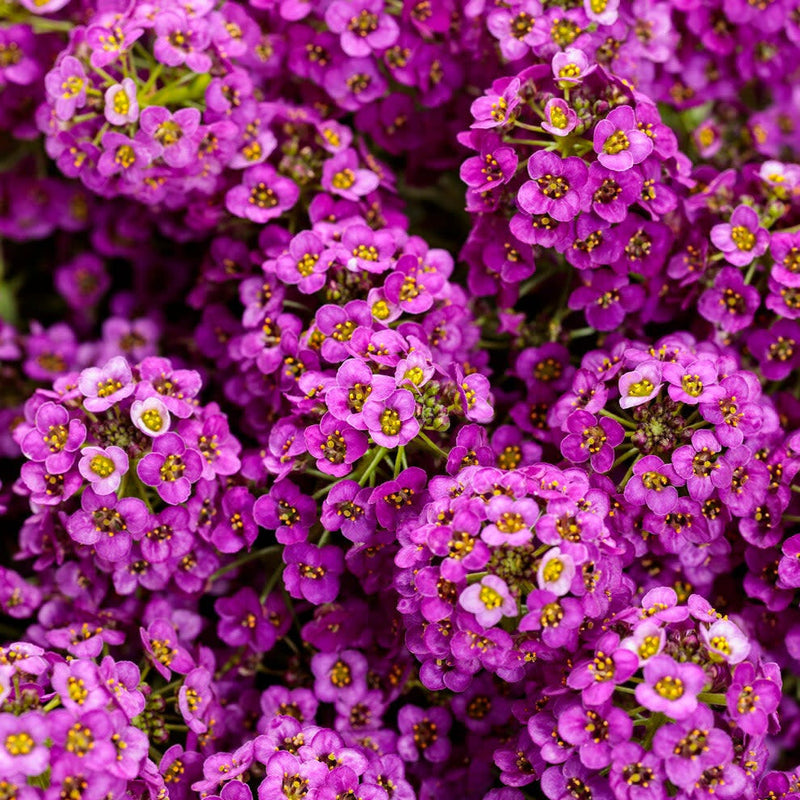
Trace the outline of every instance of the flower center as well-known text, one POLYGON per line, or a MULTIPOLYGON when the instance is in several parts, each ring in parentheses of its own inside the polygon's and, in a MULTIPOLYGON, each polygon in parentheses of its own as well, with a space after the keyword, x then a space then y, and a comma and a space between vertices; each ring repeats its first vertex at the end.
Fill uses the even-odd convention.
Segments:
POLYGON ((486 608, 490 610, 500 607, 503 602, 503 598, 501 594, 489 586, 482 586, 479 594, 479 598, 486 608))
POLYGON ((143 424, 150 430, 156 432, 160 431, 163 426, 163 418, 157 409, 149 409, 144 411, 141 417, 143 424))
POLYGON ((355 182, 355 173, 350 168, 345 168, 334 175, 332 179, 332 185, 338 189, 349 189, 355 182))
POLYGON ((660 696, 668 700, 673 701, 682 697, 684 693, 684 686, 681 679, 670 676, 665 676, 655 683, 654 689, 660 696))
POLYGON ((115 465, 113 460, 103 455, 95 455, 90 462, 90 470, 101 478, 108 478, 115 470, 115 465))
POLYGON ((27 755, 33 750, 35 743, 32 737, 26 732, 22 732, 17 734, 11 734, 6 737, 5 744, 5 748, 12 756, 27 755))
POLYGON ((630 397, 645 397, 651 394, 654 388, 653 382, 646 378, 643 379, 630 385, 627 391, 627 395, 630 397))
POLYGON ((263 182, 258 182, 251 190, 249 199, 249 203, 262 209, 273 208, 278 205, 278 199, 274 191, 263 182))
POLYGON ((625 132, 620 130, 618 130, 607 138, 603 146, 604 153, 611 155, 617 154, 630 148, 630 142, 625 132))
POLYGON ((755 235, 746 227, 740 225, 738 226, 734 226, 731 231, 731 237, 734 243, 739 250, 747 252, 751 251, 755 245, 756 241, 755 235))
POLYGON ((558 580, 563 572, 564 568, 564 564, 562 560, 558 558, 552 558, 546 565, 542 573, 544 581, 548 583, 554 582, 558 580))
POLYGON ((385 409, 382 413, 380 419, 380 425, 381 429, 384 434, 392 436, 396 435, 400 432, 402 425, 398 411, 394 409, 385 409))
POLYGON ((107 379, 107 380, 97 382, 97 396, 101 398, 106 398, 122 388, 122 383, 115 379, 107 379))
POLYGON ((540 624, 544 627, 557 627, 563 618, 564 614, 561 604, 556 601, 543 605, 540 615, 540 624))
POLYGON ((157 127, 155 134, 155 139, 166 148, 175 144, 183 137, 183 132, 178 124, 172 120, 166 120, 157 127))
POLYGON ((160 476, 162 481, 167 482, 173 482, 182 477, 185 470, 185 465, 179 455, 171 454, 166 457, 164 462, 160 469, 160 476))
POLYGON ((659 492, 668 486, 669 482, 668 478, 664 475, 655 471, 648 471, 642 474, 642 482, 647 489, 659 492))
POLYGON ((297 263, 297 267, 298 271, 302 277, 307 277, 312 274, 313 270, 319 259, 319 254, 305 253, 297 263))
POLYGON ((568 181, 561 176, 555 176, 549 173, 535 180, 540 189, 545 196, 552 199, 560 199, 569 191, 570 185, 568 181))
POLYGON ((378 29, 378 16, 363 8, 360 14, 351 18, 348 24, 348 30, 363 38, 378 29))

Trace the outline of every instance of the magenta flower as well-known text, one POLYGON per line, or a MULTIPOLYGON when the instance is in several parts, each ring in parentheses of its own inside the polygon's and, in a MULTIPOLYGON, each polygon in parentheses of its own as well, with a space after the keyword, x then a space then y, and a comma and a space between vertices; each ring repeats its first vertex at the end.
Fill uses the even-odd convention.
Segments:
POLYGON ((5 777, 24 776, 35 777, 45 772, 49 764, 49 750, 44 741, 52 736, 48 719, 36 711, 29 711, 18 716, 8 713, 0 714, 0 771, 5 777))
POLYGON ((399 29, 395 20, 385 12, 383 0, 336 0, 325 9, 324 15, 325 23, 333 33, 339 34, 342 49, 349 57, 360 57, 369 56, 374 51, 386 50, 398 39, 399 29))
POLYGON ((783 380, 800 367, 800 324, 792 320, 780 319, 768 330, 757 330, 750 334, 747 340, 747 345, 753 356, 757 359, 762 375, 769 380, 783 380))
POLYGON ((520 103, 519 93, 521 84, 520 78, 514 78, 502 78, 493 82, 491 91, 473 102, 470 109, 474 119, 471 128, 490 128, 499 127, 509 121, 511 115, 520 103))
POLYGON ((746 284, 740 271, 732 267, 725 267, 718 273, 714 285, 704 291, 697 302, 697 310, 706 320, 718 324, 722 330, 732 334, 745 329, 751 325, 761 300, 758 290, 754 287, 746 284))
POLYGON ((166 503, 176 505, 187 501, 191 491, 191 485, 201 478, 203 470, 202 457, 198 451, 187 447, 182 437, 172 431, 153 440, 153 451, 144 456, 137 466, 137 474, 144 484, 156 488, 159 495, 166 503))
POLYGON ((610 112, 606 118, 597 123, 593 135, 594 149, 598 156, 598 161, 605 167, 616 172, 624 172, 634 165, 642 162, 653 151, 653 141, 638 128, 635 113, 631 106, 625 105, 616 108, 610 112))
POLYGON ((622 408, 626 409, 641 405, 650 401, 657 395, 661 387, 662 375, 661 363, 654 361, 649 361, 638 365, 636 369, 622 375, 619 380, 620 399, 619 403, 622 408))
POLYGON ((316 458, 316 466, 322 472, 341 478, 351 472, 353 464, 365 454, 369 446, 368 438, 365 434, 336 419, 331 413, 326 413, 322 418, 319 425, 311 426, 305 429, 304 434, 309 453, 316 458))
POLYGON ((303 542, 287 545, 284 550, 283 558, 286 565, 283 575, 283 582, 290 597, 306 599, 315 606, 333 602, 339 593, 339 577, 344 570, 344 560, 342 551, 337 546, 327 545, 320 547, 303 542))
POLYGON ((614 707, 609 700, 601 705, 588 709, 579 703, 573 703, 558 716, 558 734, 568 743, 578 747, 581 763, 592 769, 603 769, 610 764, 617 747, 630 740, 633 729, 631 719, 622 709, 614 707))
POLYGON ((185 65, 194 72, 205 73, 209 71, 212 63, 209 55, 205 52, 210 40, 207 21, 198 15, 190 17, 177 10, 179 5, 156 14, 154 28, 157 37, 153 46, 154 55, 158 61, 173 67, 185 65))
POLYGON ((68 121, 75 115, 75 111, 86 104, 86 90, 90 85, 83 66, 79 60, 73 56, 67 55, 59 61, 55 67, 45 76, 45 87, 49 96, 55 100, 54 107, 56 116, 59 120, 68 121))
POLYGON ((244 171, 242 184, 234 187, 227 192, 225 199, 225 206, 231 214, 259 223, 263 223, 278 217, 295 204, 299 197, 299 188, 293 181, 278 174, 274 167, 269 164, 260 164, 244 171))
POLYGON ((669 513, 676 505, 678 498, 678 493, 675 486, 684 483, 671 465, 664 463, 660 457, 653 455, 648 455, 636 462, 633 467, 633 473, 625 486, 624 493, 625 499, 630 503, 636 506, 646 505, 653 513, 663 516, 669 513))
POLYGON ((200 112, 195 108, 181 108, 173 114, 166 108, 158 106, 149 106, 141 112, 139 119, 140 129, 147 137, 152 147, 153 157, 161 157, 169 167, 178 168, 187 166, 196 156, 200 136, 199 129, 201 118, 200 112))
POLYGON ((539 507, 533 499, 527 498, 514 499, 504 494, 500 494, 489 501, 486 511, 487 520, 491 523, 482 529, 481 538, 490 546, 500 546, 504 545, 512 547, 524 545, 530 542, 533 537, 532 528, 539 515, 539 507))
POLYGON ((551 64, 553 75, 559 82, 561 86, 569 86, 580 84, 586 77, 598 68, 596 64, 591 65, 585 53, 578 48, 568 47, 566 49, 557 53, 553 56, 551 64))
POLYGON ((304 294, 312 294, 324 286, 327 271, 335 258, 335 251, 327 249, 318 235, 312 231, 302 231, 290 241, 287 252, 278 257, 275 263, 275 271, 278 278, 285 283, 297 286, 299 291, 304 294))
POLYGON ((133 424, 146 435, 153 438, 163 435, 169 431, 171 423, 169 411, 164 403, 155 395, 142 400, 134 400, 131 406, 130 413, 133 424))
POLYGON ((576 574, 576 565, 571 555, 557 546, 550 549, 545 553, 537 569, 537 582, 540 589, 551 592, 557 596, 563 596, 569 593, 573 579, 576 574))
POLYGON ((70 516, 67 522, 67 531, 73 540, 82 544, 94 547, 99 556, 111 562, 119 562, 126 558, 131 549, 132 541, 139 538, 148 523, 148 510, 140 498, 126 498, 118 499, 115 494, 100 494, 94 486, 90 486, 81 495, 81 509, 70 516))
POLYGON ((79 471, 84 478, 89 481, 95 492, 100 495, 106 495, 116 492, 120 485, 122 477, 128 470, 128 457, 124 450, 116 446, 111 446, 105 449, 91 446, 84 448, 78 466, 79 471))
POLYGON ((568 222, 576 217, 584 203, 583 190, 588 177, 587 167, 581 158, 573 157, 563 158, 553 152, 538 150, 531 157, 528 163, 528 173, 532 180, 525 183, 520 187, 517 197, 518 206, 524 212, 531 215, 546 214, 558 221, 568 222))
POLYGON ((719 663, 738 664, 744 660, 750 652, 751 645, 747 637, 738 626, 728 619, 721 619, 714 622, 708 627, 703 626, 700 630, 701 638, 708 649, 711 660, 719 663))
POLYGON ((756 258, 765 253, 770 242, 770 237, 768 231, 762 227, 757 212, 748 205, 739 205, 733 212, 728 223, 718 224, 711 229, 710 236, 712 242, 724 255, 727 262, 735 266, 740 267, 748 265, 756 258))
POLYGON ((764 736, 768 730, 768 717, 777 710, 781 697, 781 686, 779 682, 757 674, 754 665, 749 662, 741 662, 735 669, 732 682, 726 694, 726 702, 729 714, 741 730, 753 736, 764 736))
POLYGON ((709 387, 717 384, 717 368, 715 362, 708 358, 701 358, 692 361, 687 364, 680 364, 676 362, 670 362, 663 365, 662 372, 663 378, 668 385, 667 390, 669 397, 676 402, 695 405, 704 400, 709 387))
POLYGON ((616 448, 625 438, 624 428, 616 421, 606 417, 597 417, 582 409, 576 409, 567 419, 564 425, 569 434, 562 440, 560 447, 562 454, 572 462, 578 464, 589 460, 593 469, 597 472, 608 472, 613 464, 616 448))
POLYGON ((658 655, 649 660, 644 667, 644 682, 636 686, 635 696, 638 703, 651 711, 665 714, 675 720, 682 720, 691 717, 698 705, 697 695, 701 692, 706 682, 705 673, 701 667, 689 662, 680 663, 666 655, 658 655))
POLYGON ((81 420, 76 418, 70 419, 70 415, 66 408, 49 401, 42 404, 36 411, 35 426, 25 434, 21 444, 21 450, 26 457, 34 461, 43 462, 46 470, 51 473, 63 473, 72 466, 76 453, 86 439, 87 431, 81 420))
POLYGON ((419 433, 420 425, 415 417, 416 409, 416 401, 413 394, 405 389, 397 389, 384 398, 368 398, 363 407, 363 419, 367 430, 377 445, 393 448, 407 444, 419 433))
POLYGON ((450 753, 451 743, 448 735, 451 725, 451 716, 445 708, 437 707, 425 709, 412 705, 405 705, 400 710, 398 716, 398 728, 401 736, 397 741, 397 752, 404 761, 415 762, 422 756, 425 760, 435 763, 446 761, 450 753))
POLYGON ((131 369, 126 359, 120 355, 112 358, 102 367, 91 367, 83 370, 78 379, 78 387, 85 398, 84 405, 87 410, 95 413, 104 411, 131 394, 134 390, 134 386, 131 369))
POLYGON ((355 201, 373 191, 378 187, 380 180, 377 174, 369 169, 360 168, 358 154, 354 149, 349 148, 336 154, 324 162, 322 169, 322 187, 333 194, 355 201))
POLYGON ((124 78, 121 83, 115 84, 108 88, 104 94, 104 114, 107 121, 114 125, 122 126, 137 121, 139 114, 139 106, 136 91, 136 86, 132 78, 124 78))
POLYGON ((492 627, 504 617, 514 617, 518 614, 517 603, 512 596, 505 581, 494 575, 489 575, 482 578, 480 583, 470 585, 462 591, 459 597, 459 603, 466 610, 474 614, 479 624, 486 628, 492 627))

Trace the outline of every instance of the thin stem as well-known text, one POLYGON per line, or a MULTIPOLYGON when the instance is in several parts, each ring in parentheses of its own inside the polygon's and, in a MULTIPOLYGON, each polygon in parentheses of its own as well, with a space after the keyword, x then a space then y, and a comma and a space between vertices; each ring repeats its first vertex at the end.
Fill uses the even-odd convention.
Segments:
POLYGON ((388 450, 386 447, 380 446, 377 449, 373 458, 365 469, 358 481, 360 486, 364 486, 378 467, 384 456, 388 450))
POLYGON ((618 466, 632 456, 637 454, 640 452, 638 448, 631 448, 622 455, 616 459, 614 463, 612 464, 612 468, 618 466))
POLYGON ((245 554, 232 562, 220 568, 210 576, 210 581, 213 582, 229 572, 249 562, 277 553, 282 549, 280 545, 271 545, 271 546, 245 554))
POLYGON ((637 426, 633 421, 617 415, 605 409, 601 409, 597 412, 601 415, 613 419, 618 422, 624 426, 635 430, 637 426))
POLYGON ((448 458, 448 454, 432 441, 425 433, 420 430, 417 436, 428 448, 438 455, 446 459, 448 458))

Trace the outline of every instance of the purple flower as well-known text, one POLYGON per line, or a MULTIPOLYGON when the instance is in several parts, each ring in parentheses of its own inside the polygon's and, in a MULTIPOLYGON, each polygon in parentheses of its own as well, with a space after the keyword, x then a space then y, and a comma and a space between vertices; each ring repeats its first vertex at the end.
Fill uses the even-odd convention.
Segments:
POLYGON ((460 176, 463 182, 478 193, 508 182, 514 177, 518 163, 518 157, 514 149, 509 146, 502 146, 500 138, 493 134, 484 134, 480 148, 480 155, 471 157, 465 160, 460 167, 460 176))
POLYGON ((294 205, 299 197, 299 188, 293 181, 278 174, 274 167, 269 164, 259 164, 244 171, 242 185, 236 186, 228 191, 225 198, 225 206, 231 214, 259 223, 264 223, 279 216, 294 205))
POLYGON ((609 700, 599 706, 587 709, 580 704, 572 705, 558 715, 558 734, 567 742, 579 748, 580 761, 591 769, 603 769, 610 764, 616 747, 629 740, 633 731, 631 719, 623 710, 613 706, 609 700))
POLYGON ((249 550, 258 536, 258 529, 254 515, 254 499, 246 487, 242 486, 234 486, 223 494, 220 510, 217 516, 217 523, 211 532, 210 540, 219 551, 226 553, 237 553, 245 547, 249 550))
POLYGON ((86 104, 87 89, 90 85, 83 66, 79 60, 73 56, 69 55, 61 59, 54 68, 45 77, 45 87, 49 96, 54 100, 54 107, 56 116, 59 120, 68 121, 75 115, 76 109, 81 108, 86 104))
POLYGON ((363 405, 363 419, 367 430, 377 445, 390 448, 406 445, 419 433, 420 425, 415 416, 416 410, 416 401, 413 394, 405 389, 397 389, 384 398, 370 397, 363 405))
POLYGON ((349 148, 336 154, 324 162, 322 170, 322 185, 324 189, 336 195, 355 201, 375 190, 380 182, 379 176, 370 169, 363 169, 359 167, 358 153, 353 149, 349 148))
POLYGON ((131 394, 134 390, 134 386, 131 369, 126 359, 121 356, 112 357, 102 368, 94 367, 85 369, 79 374, 78 387, 85 398, 84 405, 87 410, 95 413, 104 411, 131 394))
POLYGON ((540 150, 533 154, 528 163, 528 172, 532 180, 525 183, 520 187, 517 199, 518 206, 523 212, 533 215, 546 214, 558 221, 567 222, 575 218, 583 205, 583 191, 588 175, 587 167, 581 158, 573 157, 563 158, 552 152, 540 150))
POLYGON ((311 657, 311 670, 315 678, 314 692, 319 701, 333 703, 341 697, 349 701, 363 697, 367 691, 368 663, 364 655, 358 650, 345 649, 333 652, 320 652, 311 657))
POLYGON ((486 516, 489 523, 481 532, 481 538, 489 545, 495 547, 503 545, 513 547, 529 544, 533 537, 532 529, 539 515, 539 507, 533 499, 527 498, 514 499, 506 495, 502 494, 491 498, 486 509, 486 516))
MULTIPOLYGON (((664 761, 665 773, 669 780, 677 786, 692 792, 704 769, 728 762, 733 758, 733 747, 729 736, 714 726, 714 718, 711 710, 701 703, 694 713, 684 720, 678 720, 677 723, 664 725, 657 730, 653 742, 653 753, 664 761)), ((673 662, 668 656, 659 656, 673 662)))
POLYGON ((578 118, 576 113, 568 103, 562 98, 553 98, 547 101, 544 110, 544 119, 541 124, 542 128, 555 136, 565 136, 572 132, 576 127, 578 122, 578 118))
POLYGON ((587 196, 591 197, 591 208, 600 218, 612 223, 618 223, 623 221, 627 215, 630 207, 640 199, 643 183, 643 179, 638 170, 614 171, 605 167, 598 162, 594 162, 589 167, 587 187, 587 196))
POLYGON ((8 713, 0 714, 0 770, 4 776, 13 777, 18 775, 34 777, 44 773, 49 764, 49 752, 44 741, 52 735, 49 723, 41 713, 29 711, 18 716, 8 713))
POLYGON ((746 284, 741 273, 733 267, 726 267, 720 270, 712 287, 703 292, 697 303, 697 310, 707 320, 718 324, 726 332, 735 333, 749 327, 760 304, 761 299, 757 288, 746 284))
POLYGON ((139 116, 139 106, 136 91, 136 86, 132 78, 124 78, 121 83, 113 85, 106 90, 104 96, 104 114, 107 121, 114 125, 122 126, 131 123, 135 123, 139 116))
POLYGON ((636 462, 633 467, 633 473, 625 486, 624 493, 625 499, 630 503, 636 506, 646 505, 654 513, 660 516, 664 516, 674 509, 678 499, 678 493, 675 486, 684 483, 671 465, 664 463, 660 457, 653 455, 648 455, 636 462))
POLYGON ((719 663, 738 664, 744 660, 750 652, 751 645, 746 636, 739 627, 729 620, 721 619, 714 622, 708 627, 701 627, 700 632, 702 640, 708 649, 711 660, 719 663))
POLYGON ((576 464, 590 460, 592 468, 597 472, 604 473, 610 470, 614 460, 615 449, 625 438, 624 428, 616 421, 606 417, 597 417, 582 409, 576 409, 567 419, 564 425, 569 434, 562 440, 560 447, 563 455, 576 464))
POLYGON ((754 666, 749 662, 742 662, 735 668, 731 685, 726 694, 728 712, 741 730, 752 736, 764 736, 768 731, 768 717, 777 710, 781 697, 781 684, 757 674, 754 666))
POLYGON ((760 225, 760 220, 756 211, 748 205, 739 205, 732 213, 729 223, 719 224, 711 228, 710 237, 712 242, 725 256, 727 262, 738 267, 746 266, 766 251, 771 240, 768 231, 760 225))
POLYGON ((66 527, 71 538, 81 544, 93 546, 100 557, 112 562, 123 561, 129 554, 134 537, 138 539, 144 530, 148 520, 148 512, 143 502, 137 498, 126 498, 118 499, 115 494, 99 494, 94 487, 88 487, 81 496, 81 510, 73 513, 68 520, 66 527))
POLYGON ((70 415, 66 408, 49 401, 38 407, 35 417, 35 426, 25 434, 21 444, 21 450, 26 457, 34 461, 43 462, 46 470, 51 473, 63 473, 72 466, 76 453, 86 439, 87 431, 81 420, 76 418, 70 419, 70 415))
POLYGON ((398 728, 401 736, 397 741, 397 752, 404 761, 411 762, 417 761, 421 755, 425 760, 435 763, 446 761, 450 753, 451 745, 448 735, 451 725, 451 716, 445 708, 437 707, 425 709, 412 705, 404 705, 398 713, 398 728))
POLYGON ((384 11, 384 3, 380 0, 335 0, 324 12, 325 23, 333 33, 339 34, 342 50, 350 57, 370 56, 373 51, 381 51, 390 47, 398 39, 399 29, 395 20, 384 11))
POLYGON ((153 46, 153 53, 158 61, 174 68, 184 64, 195 73, 205 73, 209 71, 212 63, 209 55, 204 50, 209 46, 209 33, 207 21, 198 15, 190 17, 180 12, 174 7, 163 11, 155 16, 154 31, 157 37, 153 46))
POLYGON ((519 93, 521 85, 520 78, 514 78, 502 78, 493 82, 491 91, 473 102, 470 109, 474 119, 471 128, 492 128, 501 126, 508 122, 512 112, 520 105, 519 93))
POLYGON ((491 574, 481 579, 480 583, 473 584, 462 591, 459 597, 459 603, 465 609, 474 614, 479 624, 486 628, 490 628, 496 624, 504 617, 515 617, 518 612, 516 601, 511 595, 507 585, 502 579, 491 574))
POLYGON ((78 466, 79 471, 84 478, 90 482, 93 489, 99 495, 107 495, 116 492, 120 485, 122 478, 128 471, 128 456, 122 448, 113 445, 105 449, 91 446, 84 448, 78 466))
POLYGON ((202 456, 196 450, 187 448, 185 441, 176 433, 170 432, 153 440, 153 451, 144 456, 137 466, 138 477, 145 485, 155 487, 161 499, 174 506, 187 501, 191 491, 191 485, 201 478, 203 470, 202 456))
POLYGON ((642 162, 653 150, 653 141, 638 128, 635 113, 631 106, 625 105, 616 108, 610 112, 606 118, 597 123, 593 135, 594 149, 598 156, 599 163, 605 167, 616 172, 624 172, 634 165, 642 162))
POLYGON ((657 395, 661 387, 662 375, 662 369, 659 362, 652 361, 639 364, 636 369, 625 373, 619 379, 620 398, 619 403, 622 408, 626 409, 641 405, 650 401, 657 395))
POLYGON ((322 418, 319 425, 306 427, 304 434, 309 453, 316 458, 316 465, 319 470, 336 477, 342 477, 352 472, 352 464, 359 460, 367 451, 369 444, 367 436, 363 433, 338 420, 331 413, 326 413, 322 418))
POLYGON ((747 516, 766 500, 766 495, 770 480, 769 470, 765 464, 755 458, 751 449, 744 444, 729 449, 717 462, 720 468, 715 470, 711 478, 712 484, 718 488, 720 499, 733 515, 740 517, 747 516))
POLYGON ((670 398, 676 402, 695 405, 705 399, 708 388, 717 383, 717 368, 714 362, 708 358, 700 358, 685 364, 671 362, 664 364, 662 370, 663 378, 668 384, 667 390, 670 398))
POLYGON ((194 399, 202 386, 199 374, 195 370, 173 369, 169 359, 155 357, 147 357, 139 365, 140 382, 136 388, 136 397, 139 401, 152 396, 159 396, 166 406, 170 413, 182 419, 189 417, 194 413, 196 405, 194 399))
POLYGON ((783 380, 800 367, 800 324, 792 320, 778 320, 769 330, 757 330, 750 334, 747 340, 747 345, 753 356, 757 359, 762 374, 766 380, 783 380))
POLYGON ((153 396, 142 400, 134 400, 130 409, 131 420, 136 427, 148 436, 154 438, 166 434, 169 430, 171 422, 169 412, 166 406, 158 397, 153 396))
POLYGON ((587 285, 574 290, 568 299, 568 307, 574 310, 583 309, 588 323, 597 330, 605 332, 620 329, 627 315, 637 311, 642 307, 646 296, 644 289, 638 285, 631 285, 627 276, 605 269, 592 269, 585 278, 587 285))
MULTIPOLYGON (((282 544, 293 544, 305 540, 311 527, 317 519, 317 504, 313 499, 304 495, 295 484, 287 480, 278 480, 271 488, 269 493, 258 498, 253 507, 254 518, 258 525, 275 532, 276 540, 282 544)), ((332 491, 336 491, 337 484, 332 491)))
POLYGON ((326 249, 321 238, 312 231, 302 231, 290 241, 288 252, 278 257, 275 263, 276 276, 285 283, 297 285, 299 291, 305 294, 312 294, 324 286, 327 271, 333 262, 335 255, 334 251, 326 249))
POLYGON ((287 545, 284 550, 283 557, 286 565, 283 576, 284 584, 290 596, 297 598, 303 598, 315 605, 320 605, 334 601, 339 593, 339 577, 344 570, 344 561, 342 552, 338 547, 327 545, 320 547, 303 542, 287 545))
POLYGON ((232 596, 216 599, 214 608, 219 617, 216 629, 221 640, 232 647, 249 646, 255 653, 264 653, 270 650, 278 639, 275 627, 270 621, 265 607, 254 590, 245 586, 232 596))
POLYGON ((683 720, 691 717, 698 705, 697 695, 701 692, 706 682, 706 677, 702 668, 695 664, 687 662, 679 663, 668 655, 659 655, 648 660, 644 667, 644 682, 637 685, 635 692, 636 701, 651 711, 662 713, 676 720, 683 720))
POLYGON ((196 157, 199 138, 200 112, 194 108, 181 108, 173 114, 166 108, 159 106, 149 106, 140 113, 139 122, 141 131, 147 136, 152 147, 153 157, 161 157, 168 166, 175 168, 185 167, 196 157))
POLYGON ((567 47, 566 49, 555 54, 552 59, 551 65, 553 74, 562 87, 569 87, 582 82, 584 78, 596 70, 597 64, 591 66, 585 53, 577 48, 567 47))
POLYGON ((161 619, 151 623, 147 628, 140 628, 140 636, 146 653, 155 668, 164 679, 169 682, 172 670, 179 674, 186 675, 196 666, 188 651, 180 644, 178 635, 173 624, 165 619, 161 619))

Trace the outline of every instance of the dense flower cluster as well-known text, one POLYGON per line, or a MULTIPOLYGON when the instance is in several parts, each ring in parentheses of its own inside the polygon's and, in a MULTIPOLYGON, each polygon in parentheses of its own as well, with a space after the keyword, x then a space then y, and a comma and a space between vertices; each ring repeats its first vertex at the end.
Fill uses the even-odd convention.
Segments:
POLYGON ((22 0, 0 5, 0 512, 6 533, 0 569, 0 800, 451 800, 789 800, 800 797, 796 742, 800 723, 800 33, 797 8, 782 0, 510 0, 239 0, 147 3, 98 0, 22 0))

